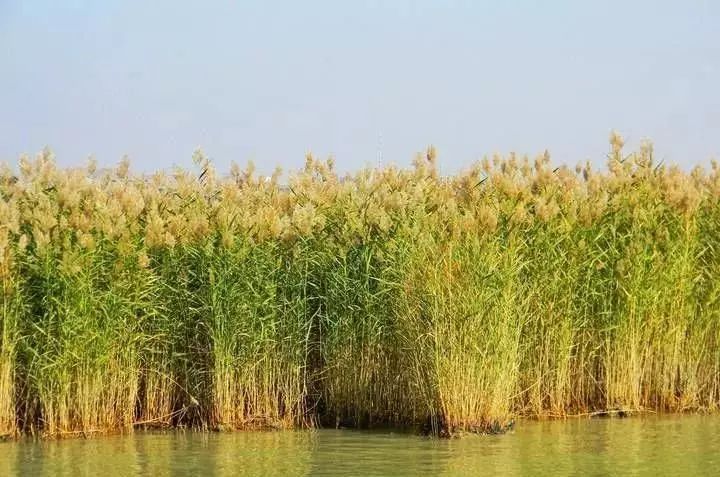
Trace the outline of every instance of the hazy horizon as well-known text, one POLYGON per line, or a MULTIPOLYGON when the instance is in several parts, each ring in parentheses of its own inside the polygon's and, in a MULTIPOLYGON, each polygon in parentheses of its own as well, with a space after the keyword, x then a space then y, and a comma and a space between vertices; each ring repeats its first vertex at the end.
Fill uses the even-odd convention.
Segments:
POLYGON ((384 163, 407 164, 430 143, 437 147, 443 173, 456 173, 487 154, 514 152, 533 155, 548 149, 556 162, 571 165, 589 159, 598 164, 604 161, 611 129, 621 131, 630 149, 647 137, 655 143, 658 160, 690 167, 720 156, 720 95, 716 92, 720 77, 720 4, 708 1, 582 4, 556 1, 541 5, 528 1, 499 5, 491 2, 369 1, 342 4, 334 2, 209 2, 201 4, 165 2, 92 2, 79 0, 57 5, 50 1, 26 2, 0 0, 0 161, 14 163, 22 152, 33 154, 49 145, 63 166, 81 166, 92 153, 101 167, 111 167, 126 153, 136 169, 144 171, 191 165, 192 152, 200 146, 221 171, 253 159, 261 173, 269 173, 277 164, 286 170, 301 167, 308 150, 321 158, 333 155, 341 174, 375 162, 380 148, 384 163))

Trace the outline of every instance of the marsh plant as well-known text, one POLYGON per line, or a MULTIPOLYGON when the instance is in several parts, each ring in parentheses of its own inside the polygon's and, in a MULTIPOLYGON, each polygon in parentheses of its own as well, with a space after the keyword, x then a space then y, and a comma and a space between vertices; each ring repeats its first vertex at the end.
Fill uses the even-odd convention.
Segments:
POLYGON ((183 426, 207 429, 291 428, 317 426, 402 426, 442 435, 462 431, 486 432, 502 429, 515 416, 562 416, 615 408, 675 412, 716 410, 720 401, 720 177, 717 164, 690 172, 654 163, 651 144, 625 155, 621 136, 613 133, 607 169, 553 167, 547 152, 533 159, 513 155, 485 159, 464 173, 449 178, 439 175, 433 147, 418 156, 410 169, 387 167, 339 177, 332 162, 307 156, 306 165, 281 185, 277 173, 269 181, 234 165, 230 176, 220 177, 203 153, 195 153, 196 170, 146 176, 133 175, 125 159, 113 172, 99 174, 91 162, 85 169, 60 169, 49 150, 0 173, 0 434, 35 433, 58 436, 129 430, 139 426, 183 426))

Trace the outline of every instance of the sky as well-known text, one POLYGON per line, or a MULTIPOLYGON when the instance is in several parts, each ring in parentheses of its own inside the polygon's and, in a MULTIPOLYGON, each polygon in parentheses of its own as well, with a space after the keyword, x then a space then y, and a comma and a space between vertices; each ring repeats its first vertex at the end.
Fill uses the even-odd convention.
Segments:
POLYGON ((720 2, 714 1, 457 1, 166 1, 0 0, 0 161, 14 163, 22 152, 33 154, 48 146, 55 152, 59 165, 79 166, 92 154, 103 168, 116 164, 125 153, 140 171, 192 166, 191 153, 200 146, 222 171, 232 162, 254 161, 260 172, 301 167, 309 150, 322 159, 332 154, 341 173, 375 164, 380 150, 383 164, 408 165, 416 152, 435 145, 443 173, 457 173, 486 154, 513 152, 534 155, 548 148, 556 163, 605 162, 610 130, 620 130, 631 148, 647 137, 654 141, 657 159, 690 167, 720 156, 720 2))

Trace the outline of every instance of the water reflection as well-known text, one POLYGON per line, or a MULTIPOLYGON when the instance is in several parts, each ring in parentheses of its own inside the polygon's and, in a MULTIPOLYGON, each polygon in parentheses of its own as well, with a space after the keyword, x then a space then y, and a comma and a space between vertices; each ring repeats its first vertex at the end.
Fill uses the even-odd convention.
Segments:
POLYGON ((521 422, 515 431, 503 436, 474 436, 452 440, 436 440, 400 433, 339 431, 331 430, 295 432, 234 433, 224 434, 183 432, 161 433, 141 433, 92 439, 36 442, 28 441, 0 443, 0 476, 112 476, 139 475, 168 476, 205 475, 221 476, 252 475, 279 475, 285 477, 312 475, 344 476, 477 475, 488 474, 511 475, 667 475, 708 475, 720 468, 720 417, 678 417, 521 422))

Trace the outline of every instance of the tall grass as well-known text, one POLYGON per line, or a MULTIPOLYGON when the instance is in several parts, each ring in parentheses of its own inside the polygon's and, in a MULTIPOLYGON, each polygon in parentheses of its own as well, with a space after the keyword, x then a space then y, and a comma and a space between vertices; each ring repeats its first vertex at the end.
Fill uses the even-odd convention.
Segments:
POLYGON ((308 156, 305 168, 291 174, 287 185, 255 176, 251 166, 219 178, 206 157, 196 153, 197 170, 145 177, 132 175, 125 160, 112 173, 98 174, 91 163, 86 169, 58 169, 50 151, 19 161, 19 173, 3 170, 0 187, 0 435, 34 432, 55 436, 79 435, 145 426, 182 426, 211 429, 284 428, 303 426, 406 426, 437 434, 502 430, 514 416, 560 416, 615 408, 664 411, 713 411, 720 402, 720 178, 717 166, 688 172, 654 163, 650 144, 625 155, 621 137, 613 134, 607 169, 552 167, 547 153, 532 160, 512 155, 487 159, 455 177, 439 176, 434 148, 417 157, 412 168, 368 170, 340 178, 331 164, 308 156))

